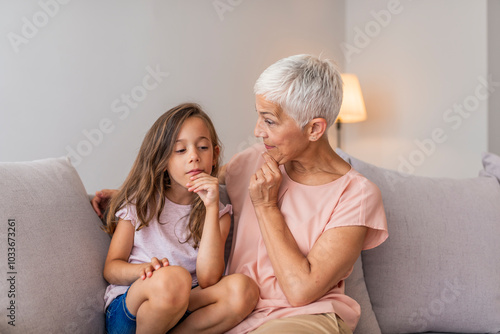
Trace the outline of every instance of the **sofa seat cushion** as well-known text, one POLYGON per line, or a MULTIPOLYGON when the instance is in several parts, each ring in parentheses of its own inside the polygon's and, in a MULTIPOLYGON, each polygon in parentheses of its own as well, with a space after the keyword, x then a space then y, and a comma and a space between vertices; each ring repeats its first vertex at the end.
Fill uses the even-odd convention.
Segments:
POLYGON ((0 281, 0 333, 104 333, 103 295, 107 284, 101 275, 110 239, 100 228, 101 223, 91 206, 83 185, 76 171, 66 158, 41 160, 30 162, 0 163, 0 246, 2 279, 0 281))
POLYGON ((382 333, 448 332, 467 333, 496 333, 500 331, 500 222, 500 185, 495 177, 481 177, 466 179, 432 178, 403 174, 371 165, 342 153, 343 157, 349 160, 353 167, 377 185, 381 190, 388 222, 389 236, 387 241, 373 250, 363 251, 362 256, 363 269, 368 293, 382 333))

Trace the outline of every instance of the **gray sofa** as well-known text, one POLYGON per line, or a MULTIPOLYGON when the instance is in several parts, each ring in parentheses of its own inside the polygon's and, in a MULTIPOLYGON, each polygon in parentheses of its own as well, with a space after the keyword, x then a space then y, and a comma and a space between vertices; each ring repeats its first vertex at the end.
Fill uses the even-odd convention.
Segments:
POLYGON ((361 304, 362 314, 355 333, 418 333, 422 332, 483 333, 500 333, 500 157, 493 154, 483 154, 483 167, 478 177, 466 179, 432 178, 413 176, 377 167, 349 156, 341 151, 337 152, 356 169, 377 185, 381 190, 388 223, 389 237, 386 242, 373 250, 363 251, 353 272, 346 283, 346 292, 361 304))
MULTIPOLYGON (((387 215, 390 237, 383 245, 362 253, 346 283, 346 292, 361 304, 362 316, 355 332, 360 334, 434 332, 477 333, 500 333, 500 157, 488 153, 483 157, 484 169, 479 177, 460 180, 419 177, 401 174, 365 163, 338 151, 352 166, 378 185, 381 190, 387 215)), ((102 277, 102 269, 110 239, 100 228, 101 223, 91 208, 85 189, 76 171, 65 157, 28 162, 0 163, 0 274, 0 333, 104 333, 103 294, 107 284, 102 277)))

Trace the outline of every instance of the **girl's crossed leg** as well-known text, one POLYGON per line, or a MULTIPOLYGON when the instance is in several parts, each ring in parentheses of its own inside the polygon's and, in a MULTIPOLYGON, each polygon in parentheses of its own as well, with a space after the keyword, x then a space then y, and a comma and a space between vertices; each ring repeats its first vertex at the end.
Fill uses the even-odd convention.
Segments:
POLYGON ((139 279, 132 284, 126 295, 126 307, 131 314, 136 317, 136 333, 165 333, 171 329, 170 333, 223 333, 240 323, 246 316, 252 312, 258 300, 259 294, 259 289, 253 280, 243 274, 236 274, 225 276, 215 285, 203 289, 197 287, 191 291, 191 276, 187 270, 178 266, 169 266, 155 270, 152 276, 144 280, 139 279), (185 313, 188 308, 193 313, 181 323, 175 326, 185 313))
POLYGON ((197 287, 191 291, 188 308, 192 313, 189 317, 169 332, 174 334, 187 333, 223 333, 237 325, 252 312, 258 302, 259 294, 259 290, 255 282, 247 276, 242 274, 233 274, 228 276, 224 276, 218 283, 204 289, 197 287))
POLYGON ((126 305, 130 313, 136 316, 136 333, 159 333, 164 334, 176 324, 183 316, 188 306, 192 279, 188 271, 181 267, 177 266, 167 266, 154 271, 152 276, 144 280, 139 279, 134 282, 129 289, 126 298, 126 305))

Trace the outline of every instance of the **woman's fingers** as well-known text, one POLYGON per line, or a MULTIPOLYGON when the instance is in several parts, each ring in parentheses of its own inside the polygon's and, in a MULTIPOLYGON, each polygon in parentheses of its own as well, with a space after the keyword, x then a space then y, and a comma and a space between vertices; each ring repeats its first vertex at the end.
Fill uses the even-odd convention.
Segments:
POLYGON ((118 191, 114 189, 103 189, 101 190, 96 192, 94 197, 93 197, 91 201, 93 209, 97 213, 100 218, 102 218, 102 213, 107 207, 113 195, 115 195, 118 191))
POLYGON ((96 192, 96 196, 93 197, 91 201, 92 206, 94 210, 101 219, 102 217, 102 213, 100 209, 100 205, 101 199, 98 195, 99 192, 96 192))
POLYGON ((265 151, 262 155, 265 161, 267 166, 275 173, 281 174, 281 172, 279 169, 279 165, 271 155, 266 152, 265 151))
POLYGON ((256 178, 257 181, 261 181, 258 183, 263 183, 265 180, 265 183, 270 185, 274 185, 281 182, 281 171, 270 163, 266 162, 261 167, 255 174, 256 178))
POLYGON ((277 202, 278 191, 282 180, 282 174, 276 161, 267 153, 263 153, 263 157, 265 161, 262 165, 260 169, 257 170, 252 178, 251 177, 249 188, 251 198, 254 205, 268 205, 277 202))
POLYGON ((270 173, 278 182, 281 182, 282 174, 278 164, 274 159, 272 156, 267 153, 264 153, 263 156, 266 162, 263 166, 264 170, 265 169, 266 173, 270 173))

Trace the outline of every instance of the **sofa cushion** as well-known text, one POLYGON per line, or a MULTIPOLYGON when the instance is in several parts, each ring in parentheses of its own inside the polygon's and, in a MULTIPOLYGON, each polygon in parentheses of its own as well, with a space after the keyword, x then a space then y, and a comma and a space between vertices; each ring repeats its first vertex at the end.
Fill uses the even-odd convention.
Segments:
POLYGON ((495 177, 500 183, 500 156, 497 155, 492 153, 487 152, 483 154, 482 162, 484 167, 482 171, 480 172, 480 176, 488 176, 495 177))
POLYGON ((102 270, 110 239, 100 228, 101 223, 90 204, 84 187, 76 171, 65 157, 28 162, 0 163, 0 220, 2 224, 0 231, 0 253, 3 259, 0 263, 0 271, 2 275, 0 286, 0 333, 100 333, 104 332, 103 294, 107 285, 102 276, 102 270))
MULTIPOLYGON (((355 329, 354 334, 363 334, 367 333, 374 334, 381 334, 381 331, 374 313, 372 307, 370 299, 365 282, 362 264, 362 259, 360 255, 353 267, 353 270, 349 276, 345 281, 345 294, 351 297, 360 305, 361 311, 360 318, 355 329)), ((348 155, 339 149, 335 150, 346 162, 351 163, 350 158, 348 155)))
POLYGON ((388 222, 389 238, 385 243, 375 249, 363 251, 362 256, 365 279, 373 309, 383 333, 443 332, 496 333, 500 331, 500 241, 500 186, 496 179, 491 177, 481 177, 466 179, 432 178, 413 176, 377 167, 351 157, 351 165, 377 185, 381 190, 388 222))
POLYGON ((353 270, 349 277, 345 281, 345 294, 351 297, 360 305, 361 311, 361 315, 354 332, 354 334, 381 334, 381 331, 374 313, 372 307, 365 282, 362 265, 362 259, 360 255, 354 265, 353 270))

